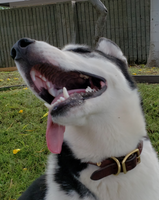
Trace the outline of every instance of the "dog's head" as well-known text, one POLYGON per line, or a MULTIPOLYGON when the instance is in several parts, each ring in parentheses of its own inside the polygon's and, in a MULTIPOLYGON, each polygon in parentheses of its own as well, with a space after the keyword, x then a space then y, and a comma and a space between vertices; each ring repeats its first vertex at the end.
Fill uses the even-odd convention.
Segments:
MULTIPOLYGON (((18 69, 24 79, 33 92, 40 98, 46 102, 46 105, 49 109, 47 132, 46 136, 49 149, 54 153, 59 153, 61 150, 61 146, 63 139, 63 134, 65 130, 65 126, 82 127, 88 127, 92 124, 96 133, 99 130, 104 131, 106 125, 113 123, 117 125, 116 129, 120 131, 122 125, 127 118, 130 118, 124 123, 129 123, 130 120, 134 120, 141 111, 140 106, 140 99, 138 96, 136 86, 131 76, 129 75, 127 61, 119 47, 115 43, 110 40, 102 37, 94 50, 86 46, 80 45, 67 45, 61 50, 44 42, 32 40, 27 38, 23 38, 14 45, 11 51, 11 55, 14 59, 18 69), (95 121, 97 121, 99 127, 95 127, 95 121), (139 108, 139 112, 135 111, 139 108), (50 143, 50 141, 55 141, 50 143)), ((129 128, 128 124, 124 124, 125 127, 129 128)))

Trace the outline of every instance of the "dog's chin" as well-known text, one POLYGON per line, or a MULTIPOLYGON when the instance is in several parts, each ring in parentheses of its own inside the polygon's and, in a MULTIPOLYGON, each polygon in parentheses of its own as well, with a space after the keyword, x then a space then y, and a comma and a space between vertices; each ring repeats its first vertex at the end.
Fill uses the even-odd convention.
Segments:
POLYGON ((78 109, 80 109, 80 107, 78 108, 73 108, 62 116, 62 115, 54 117, 52 117, 52 119, 53 123, 54 123, 64 126, 83 126, 87 124, 87 119, 85 115, 84 116, 84 112, 82 112, 78 109))

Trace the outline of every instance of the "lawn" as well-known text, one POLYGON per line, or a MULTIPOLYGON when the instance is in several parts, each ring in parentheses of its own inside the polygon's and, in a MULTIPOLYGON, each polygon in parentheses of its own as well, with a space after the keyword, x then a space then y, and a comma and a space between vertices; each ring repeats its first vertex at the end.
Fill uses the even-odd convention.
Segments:
POLYGON ((41 101, 36 98, 28 89, 24 88, 25 89, 20 89, 5 91, 0 91, 0 105, 1 109, 0 118, 0 179, 0 199, 7 200, 16 200, 24 190, 27 186, 31 184, 35 178, 44 173, 46 164, 47 155, 49 152, 47 148, 45 140, 46 124, 47 117, 42 117, 48 112, 46 108, 41 101), (21 149, 17 154, 13 154, 13 149, 21 149))
MULTIPOLYGON (((47 156, 49 152, 47 148, 45 138, 46 126, 46 122, 47 118, 45 114, 47 113, 47 109, 40 100, 35 97, 27 87, 23 87, 25 88, 15 89, 11 88, 4 91, 0 91, 0 105, 1 109, 0 118, 0 184, 0 199, 7 200, 16 200, 27 187, 38 177, 45 172, 46 162, 47 156), (13 155, 13 150, 20 149, 20 151, 13 155)), ((146 84, 138 84, 139 90, 143 99, 144 108, 147 125, 147 130, 151 140, 154 147, 157 152, 159 151, 159 85, 157 84, 150 85, 146 84)), ((8 73, 4 72, 5 76, 1 77, 0 78, 4 80, 0 82, 1 86, 6 86, 11 83, 8 79, 13 80, 12 84, 18 85, 17 83, 20 79, 17 72, 8 73)), ((22 84, 21 80, 18 84, 22 84)))

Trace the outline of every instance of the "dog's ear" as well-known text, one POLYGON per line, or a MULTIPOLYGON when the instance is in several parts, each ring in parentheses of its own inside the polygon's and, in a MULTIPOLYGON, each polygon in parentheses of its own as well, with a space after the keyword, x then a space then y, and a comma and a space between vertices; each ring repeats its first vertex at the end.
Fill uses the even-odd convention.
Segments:
POLYGON ((109 39, 103 37, 101 38, 100 38, 97 44, 96 49, 97 50, 98 50, 108 55, 110 55, 124 61, 127 65, 127 60, 125 56, 124 56, 122 51, 121 50, 118 45, 109 39))

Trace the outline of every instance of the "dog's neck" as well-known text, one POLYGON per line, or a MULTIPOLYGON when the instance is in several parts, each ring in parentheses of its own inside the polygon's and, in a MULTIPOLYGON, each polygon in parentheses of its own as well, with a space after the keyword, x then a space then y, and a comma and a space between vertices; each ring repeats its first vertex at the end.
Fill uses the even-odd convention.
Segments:
POLYGON ((66 127, 65 137, 65 141, 69 143, 69 145, 74 153, 78 157, 76 158, 82 159, 85 163, 90 161, 95 162, 99 162, 104 159, 112 156, 119 157, 126 154, 130 152, 135 148, 142 137, 146 135, 145 124, 143 117, 141 116, 136 117, 136 120, 130 122, 131 119, 120 119, 120 123, 117 121, 105 120, 101 117, 100 121, 91 121, 85 126, 70 126, 66 127), (118 125, 114 124, 118 122, 118 125))

